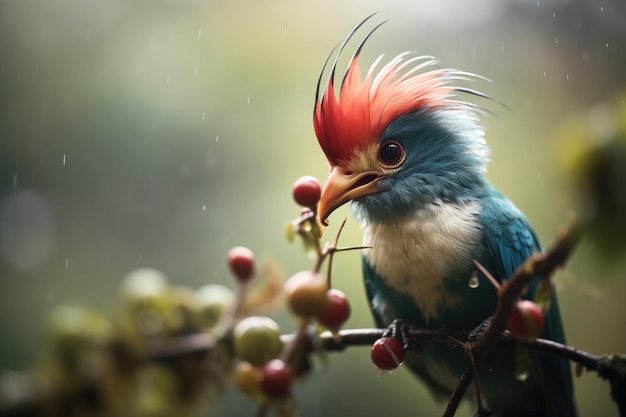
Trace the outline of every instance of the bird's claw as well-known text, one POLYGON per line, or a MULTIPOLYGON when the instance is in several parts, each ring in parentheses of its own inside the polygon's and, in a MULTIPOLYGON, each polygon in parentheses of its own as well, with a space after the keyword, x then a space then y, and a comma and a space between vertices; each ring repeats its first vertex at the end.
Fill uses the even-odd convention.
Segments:
POLYGON ((400 341, 405 349, 409 346, 409 338, 408 333, 409 325, 401 319, 395 319, 387 328, 383 333, 383 337, 392 337, 400 341))
POLYGON ((491 322, 492 316, 490 316, 482 322, 477 326, 469 333, 467 341, 470 343, 474 343, 479 341, 481 339, 484 332, 487 328, 491 322))

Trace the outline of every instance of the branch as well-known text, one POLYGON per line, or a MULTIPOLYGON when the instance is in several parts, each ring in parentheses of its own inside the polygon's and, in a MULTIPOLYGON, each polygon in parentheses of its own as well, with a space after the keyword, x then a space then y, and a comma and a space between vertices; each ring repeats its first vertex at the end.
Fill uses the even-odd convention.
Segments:
MULTIPOLYGON (((506 322, 513 306, 530 283, 538 276, 543 278, 551 276, 556 269, 564 264, 572 252, 580 237, 580 232, 577 226, 571 225, 561 229, 553 246, 544 254, 535 254, 516 270, 512 277, 504 282, 498 289, 499 298, 496 310, 480 339, 470 347, 474 355, 476 368, 480 366, 483 360, 498 342, 506 327, 506 322)), ((452 417, 455 413, 459 404, 472 380, 473 366, 469 363, 454 392, 451 396, 443 416, 452 417)))

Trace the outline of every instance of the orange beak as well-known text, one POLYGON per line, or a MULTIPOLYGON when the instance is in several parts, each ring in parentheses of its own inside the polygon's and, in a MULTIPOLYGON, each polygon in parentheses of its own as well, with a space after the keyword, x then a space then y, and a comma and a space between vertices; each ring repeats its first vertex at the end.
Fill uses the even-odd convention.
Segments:
POLYGON ((382 173, 378 171, 366 171, 358 173, 349 172, 339 166, 334 166, 323 189, 320 201, 318 205, 318 215, 320 220, 324 225, 328 225, 327 218, 335 209, 348 202, 362 196, 383 191, 377 184, 382 177, 382 173))

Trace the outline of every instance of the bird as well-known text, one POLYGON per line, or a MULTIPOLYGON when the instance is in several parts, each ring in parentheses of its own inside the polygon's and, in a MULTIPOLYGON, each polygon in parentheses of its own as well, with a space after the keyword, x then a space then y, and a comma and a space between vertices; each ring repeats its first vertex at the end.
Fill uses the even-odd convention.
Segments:
MULTIPOLYGON (((349 59, 339 85, 336 71, 347 45, 375 14, 361 21, 331 52, 324 64, 317 83, 313 116, 315 136, 331 168, 317 207, 318 220, 326 226, 332 211, 349 202, 363 233, 362 269, 366 295, 376 324, 383 328, 399 320, 411 326, 427 329, 473 329, 494 314, 497 302, 496 290, 477 269, 475 260, 500 282, 507 279, 529 257, 542 249, 535 232, 521 211, 488 181, 485 173, 490 154, 479 118, 489 111, 467 98, 496 100, 466 85, 487 79, 466 71, 442 68, 435 58, 405 51, 382 64, 384 54, 377 57, 362 78, 360 67, 360 55, 369 38, 386 20, 366 32, 349 59)), ((479 371, 480 389, 487 408, 496 416, 577 416, 570 366, 567 360, 528 350, 521 371, 516 371, 517 351, 513 346, 498 347, 483 363, 479 371)), ((451 343, 416 346, 405 358, 405 363, 425 384, 434 397, 445 401, 449 398, 469 361, 463 349, 451 343)), ((565 337, 555 292, 540 337, 564 343, 565 337)), ((536 287, 534 281, 524 298, 531 298, 536 287)))

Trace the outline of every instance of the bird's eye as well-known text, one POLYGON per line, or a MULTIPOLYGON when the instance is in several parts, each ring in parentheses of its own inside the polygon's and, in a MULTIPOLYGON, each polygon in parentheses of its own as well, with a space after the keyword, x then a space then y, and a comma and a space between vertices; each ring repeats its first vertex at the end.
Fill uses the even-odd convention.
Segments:
POLYGON ((378 158, 385 166, 390 168, 394 168, 400 165, 403 161, 405 157, 405 151, 401 144, 397 142, 392 140, 384 143, 380 146, 378 158))

